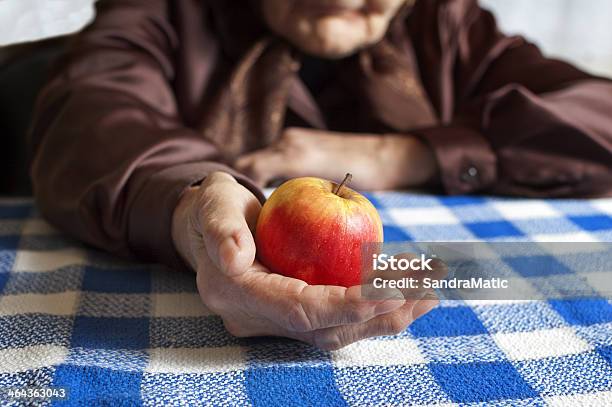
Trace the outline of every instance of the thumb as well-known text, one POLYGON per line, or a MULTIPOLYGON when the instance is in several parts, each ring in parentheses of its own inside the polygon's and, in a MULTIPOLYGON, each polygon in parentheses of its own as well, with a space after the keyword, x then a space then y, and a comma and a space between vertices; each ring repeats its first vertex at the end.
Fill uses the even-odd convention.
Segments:
POLYGON ((261 207, 260 203, 254 195, 241 185, 237 183, 231 175, 223 173, 216 173, 210 175, 202 186, 205 188, 203 194, 203 203, 201 207, 200 225, 205 248, 211 260, 220 270, 229 275, 238 275, 244 273, 254 262, 256 250, 253 235, 248 225, 254 226, 261 207))

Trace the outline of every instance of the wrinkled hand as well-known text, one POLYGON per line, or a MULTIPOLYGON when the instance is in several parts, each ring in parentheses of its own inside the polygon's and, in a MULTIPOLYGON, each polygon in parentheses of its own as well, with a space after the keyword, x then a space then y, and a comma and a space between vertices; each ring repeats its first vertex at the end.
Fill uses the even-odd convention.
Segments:
POLYGON ((197 286, 204 305, 221 317, 227 330, 238 337, 261 336, 282 336, 304 341, 326 350, 338 349, 363 338, 400 333, 414 320, 435 306, 437 299, 404 300, 399 290, 385 291, 385 299, 372 301, 362 299, 360 287, 311 286, 302 281, 271 273, 255 260, 255 245, 252 233, 261 207, 255 196, 227 173, 212 173, 203 184, 186 192, 175 211, 173 222, 173 238, 178 251, 197 273, 197 286))
POLYGON ((307 176, 314 176, 331 180, 341 180, 348 171, 354 175, 353 184, 358 189, 373 190, 394 189, 419 186, 432 181, 438 175, 436 162, 431 149, 415 137, 403 135, 383 135, 340 133, 301 128, 288 128, 276 143, 266 148, 242 156, 233 164, 237 170, 253 179, 261 188, 273 180, 307 176))

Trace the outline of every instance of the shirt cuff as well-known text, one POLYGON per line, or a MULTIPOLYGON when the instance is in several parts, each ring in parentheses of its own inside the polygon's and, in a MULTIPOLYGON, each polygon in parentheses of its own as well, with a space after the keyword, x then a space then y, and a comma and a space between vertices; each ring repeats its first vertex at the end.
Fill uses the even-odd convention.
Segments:
POLYGON ((411 133, 418 137, 431 147, 437 160, 442 186, 447 194, 467 194, 480 191, 494 184, 497 177, 497 159, 488 141, 480 132, 465 126, 451 126, 422 129, 411 133))
POLYGON ((190 186, 202 181, 209 174, 216 171, 222 171, 231 174, 244 186, 248 189, 263 203, 265 198, 261 190, 254 185, 248 178, 223 164, 211 162, 200 162, 183 164, 167 168, 152 175, 147 181, 134 200, 129 217, 128 242, 131 250, 140 260, 163 264, 175 270, 189 270, 175 248, 171 233, 173 213, 183 192, 190 186))

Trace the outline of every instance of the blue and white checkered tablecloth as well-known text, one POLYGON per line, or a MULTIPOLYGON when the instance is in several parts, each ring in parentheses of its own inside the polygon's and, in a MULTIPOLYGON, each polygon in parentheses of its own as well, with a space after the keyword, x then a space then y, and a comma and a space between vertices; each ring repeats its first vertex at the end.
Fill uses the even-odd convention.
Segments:
MULTIPOLYGON (((69 389, 68 405, 308 405, 567 405, 612 406, 612 301, 601 298, 516 302, 445 302, 397 336, 366 340, 336 352, 324 352, 298 342, 280 339, 237 339, 227 334, 218 318, 209 314, 199 301, 192 276, 169 272, 160 267, 127 263, 79 245, 46 225, 28 200, 0 200, 0 388, 61 386, 69 389)), ((612 241, 612 200, 557 201, 428 196, 402 193, 383 193, 370 196, 382 213, 387 241, 438 241, 461 240, 512 241, 612 241)))

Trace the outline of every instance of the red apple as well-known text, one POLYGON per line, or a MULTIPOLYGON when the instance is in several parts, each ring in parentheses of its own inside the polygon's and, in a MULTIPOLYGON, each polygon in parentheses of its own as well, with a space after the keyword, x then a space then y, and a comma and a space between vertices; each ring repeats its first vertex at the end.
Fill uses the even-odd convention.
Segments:
POLYGON ((361 284, 362 260, 362 244, 383 242, 383 230, 381 221, 377 211, 367 198, 345 185, 350 178, 348 173, 347 178, 339 185, 327 180, 310 177, 293 179, 282 184, 270 197, 264 205, 259 216, 256 229, 256 243, 258 260, 272 272, 299 279, 313 285, 335 285, 347 287, 361 284))

